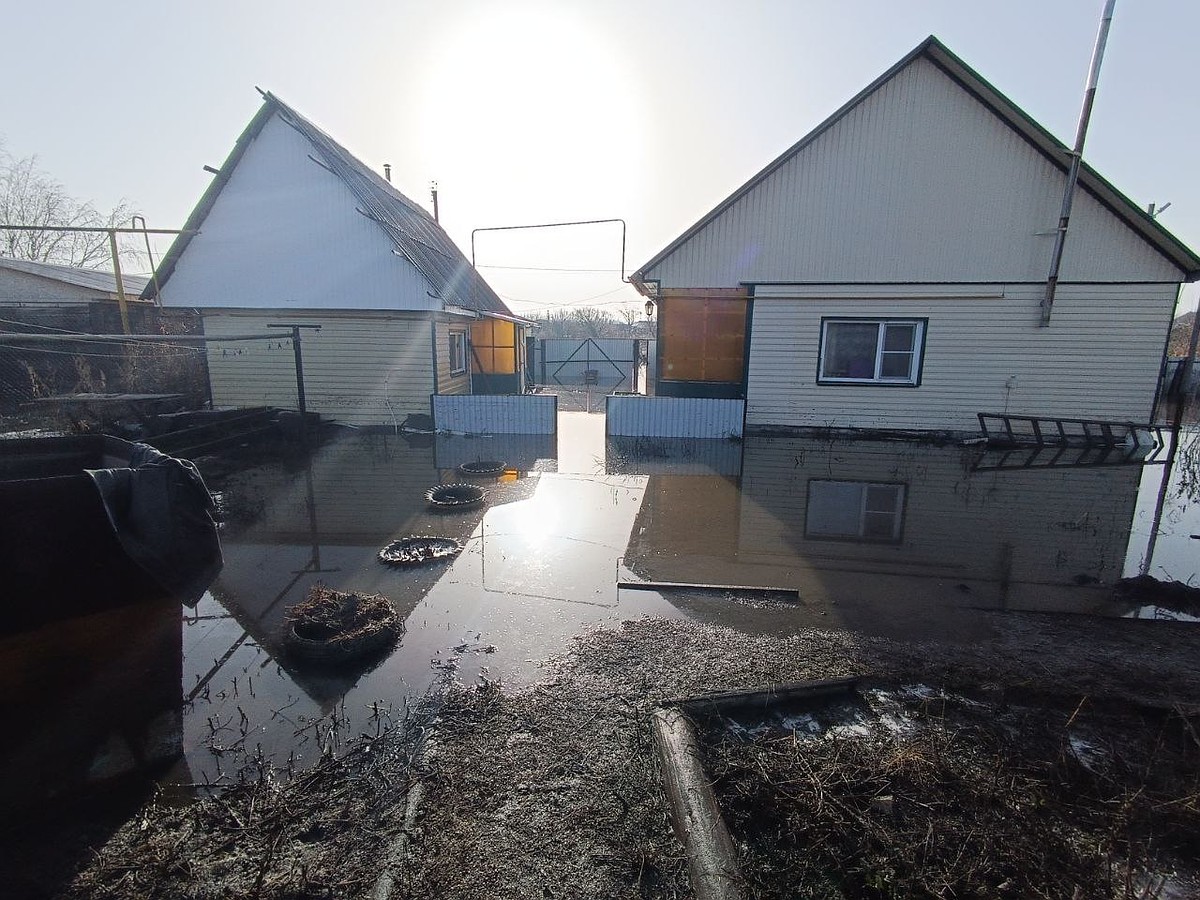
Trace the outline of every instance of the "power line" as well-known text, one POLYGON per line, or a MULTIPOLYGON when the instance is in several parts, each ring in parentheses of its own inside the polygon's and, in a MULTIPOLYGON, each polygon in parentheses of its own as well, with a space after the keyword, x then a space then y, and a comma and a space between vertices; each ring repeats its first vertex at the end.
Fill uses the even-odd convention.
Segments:
MULTIPOLYGON (((563 302, 552 302, 520 299, 503 295, 504 299, 514 303, 525 303, 539 306, 545 311, 566 307, 583 305, 595 300, 624 290, 626 286, 622 286, 586 298, 563 302)), ((593 304, 598 306, 633 302, 635 301, 623 298, 617 300, 607 301, 603 303, 593 304)))
POLYGON ((475 268, 481 268, 505 270, 536 271, 548 272, 571 273, 609 274, 621 272, 617 268, 585 268, 563 267, 548 267, 505 265, 481 264, 475 268))
MULTIPOLYGON (((85 351, 55 350, 41 347, 23 346, 19 347, 9 344, 4 344, 0 335, 0 350, 18 351, 22 354, 32 352, 45 354, 106 359, 129 360, 129 356, 125 354, 104 354, 85 351)), ((195 348, 178 347, 163 351, 159 351, 159 356, 168 356, 181 357, 193 353, 201 353, 205 352, 203 348, 195 348)))

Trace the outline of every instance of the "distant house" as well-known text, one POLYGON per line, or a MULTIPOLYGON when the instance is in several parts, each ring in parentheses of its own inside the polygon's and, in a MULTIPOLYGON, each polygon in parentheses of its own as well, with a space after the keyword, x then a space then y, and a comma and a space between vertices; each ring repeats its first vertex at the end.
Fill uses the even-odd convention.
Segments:
MULTIPOLYGON (((159 267, 158 276, 163 305, 199 309, 208 336, 264 333, 271 324, 321 325, 303 336, 305 388, 308 410, 354 425, 390 424, 410 413, 429 413, 431 393, 512 393, 524 390, 525 321, 511 312, 429 214, 290 107, 269 93, 187 222, 159 267)), ((296 387, 292 350, 285 341, 249 343, 210 343, 208 356, 213 402, 217 406, 295 405, 296 387)))
POLYGON ((634 273, 633 282, 658 304, 658 395, 744 398, 746 428, 829 427, 977 431, 976 412, 1003 412, 1053 417, 1149 422, 1179 284, 1200 277, 1200 258, 1088 166, 1081 170, 1052 317, 1043 327, 1041 308, 1069 160, 1069 150, 932 36, 634 273))
MULTIPOLYGON (((77 305, 100 301, 117 301, 118 288, 114 273, 101 270, 86 269, 56 264, 0 257, 0 306, 39 306, 77 305)), ((148 278, 122 274, 123 287, 129 301, 135 301, 150 283, 148 278)))

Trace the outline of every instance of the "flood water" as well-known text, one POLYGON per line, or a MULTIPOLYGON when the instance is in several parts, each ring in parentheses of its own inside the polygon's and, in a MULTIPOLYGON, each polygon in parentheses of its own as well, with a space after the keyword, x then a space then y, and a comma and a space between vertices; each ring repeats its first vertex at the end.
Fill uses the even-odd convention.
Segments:
POLYGON ((128 606, 97 623, 69 623, 0 644, 0 671, 6 693, 47 713, 5 752, 8 764, 35 770, 50 748, 62 746, 59 777, 63 785, 130 770, 147 761, 164 764, 164 784, 185 787, 227 781, 258 759, 299 766, 352 737, 385 729, 450 678, 526 684, 543 677, 544 663, 590 627, 643 616, 687 618, 750 631, 786 632, 800 627, 843 628, 891 636, 972 640, 992 625, 977 610, 1025 610, 1115 616, 1186 616, 1117 600, 1111 588, 1122 577, 1146 573, 1166 580, 1195 581, 1200 547, 1200 432, 1185 433, 1166 491, 1160 492, 1165 466, 1095 458, 1040 460, 983 453, 976 447, 767 436, 728 441, 605 440, 603 416, 562 412, 557 437, 409 440, 390 434, 345 433, 303 459, 250 465, 209 478, 221 512, 225 568, 196 608, 128 606), (316 585, 385 594, 395 603, 408 629, 395 650, 373 669, 322 670, 289 657, 283 643, 284 614, 316 585), (479 459, 505 459, 510 471, 481 483, 489 493, 485 509, 441 516, 427 512, 423 492, 436 483, 459 480, 457 465, 479 459), (459 558, 414 570, 391 570, 376 561, 380 547, 409 534, 452 536, 466 544, 459 558), (637 580, 787 590, 791 600, 759 591, 619 589, 618 584, 637 580), (74 715, 86 728, 63 730, 74 715))

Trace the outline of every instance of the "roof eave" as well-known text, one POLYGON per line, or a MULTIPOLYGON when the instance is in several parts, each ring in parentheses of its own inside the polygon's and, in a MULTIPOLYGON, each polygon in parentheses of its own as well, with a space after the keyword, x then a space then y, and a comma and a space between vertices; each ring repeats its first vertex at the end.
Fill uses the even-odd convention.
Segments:
POLYGON ((237 140, 232 150, 211 181, 185 222, 183 230, 172 243, 159 265, 156 275, 142 292, 141 299, 155 299, 170 278, 180 258, 200 228, 248 147, 261 132, 276 110, 271 95, 264 94, 264 102, 237 140))

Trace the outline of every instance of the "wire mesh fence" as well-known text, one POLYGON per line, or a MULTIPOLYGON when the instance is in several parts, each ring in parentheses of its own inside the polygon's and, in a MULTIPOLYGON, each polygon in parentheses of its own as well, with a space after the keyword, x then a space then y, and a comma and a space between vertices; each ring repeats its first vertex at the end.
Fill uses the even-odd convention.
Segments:
POLYGON ((171 340, 171 336, 195 336, 201 332, 200 318, 190 311, 135 307, 130 310, 132 336, 123 338, 119 312, 108 302, 48 308, 24 307, 0 307, 0 430, 4 433, 53 430, 87 431, 99 429, 106 421, 149 413, 199 408, 209 402, 209 385, 204 344, 171 340))

